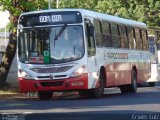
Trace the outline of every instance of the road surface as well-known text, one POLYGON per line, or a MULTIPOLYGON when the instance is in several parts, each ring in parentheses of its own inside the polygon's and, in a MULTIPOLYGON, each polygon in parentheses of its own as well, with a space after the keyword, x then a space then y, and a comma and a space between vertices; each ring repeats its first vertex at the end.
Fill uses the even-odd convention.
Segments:
POLYGON ((19 97, 3 99, 0 100, 0 112, 5 119, 7 115, 15 115, 10 117, 15 117, 16 114, 17 116, 18 117, 22 117, 26 120, 30 120, 34 119, 39 120, 43 120, 45 115, 46 119, 51 118, 56 118, 60 120, 65 119, 79 119, 83 120, 84 119, 88 120, 93 119, 98 119, 100 116, 102 120, 103 119, 107 118, 106 117, 111 119, 116 117, 116 119, 120 117, 125 117, 122 119, 138 119, 145 120, 155 118, 159 118, 156 120, 160 120, 160 86, 155 86, 157 87, 144 87, 138 88, 138 89, 137 93, 133 94, 121 94, 118 88, 105 89, 105 96, 99 99, 91 99, 83 97, 80 97, 78 94, 60 95, 59 96, 53 95, 53 98, 51 100, 41 101, 36 98, 32 97, 34 98, 19 97))

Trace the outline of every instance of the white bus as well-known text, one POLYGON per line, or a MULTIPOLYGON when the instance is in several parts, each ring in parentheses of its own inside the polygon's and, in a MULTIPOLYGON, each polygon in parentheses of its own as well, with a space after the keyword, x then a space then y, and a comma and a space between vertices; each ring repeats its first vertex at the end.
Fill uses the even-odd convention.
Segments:
POLYGON ((122 93, 131 92, 136 92, 137 88, 137 83, 145 82, 150 76, 151 67, 150 66, 150 53, 148 49, 148 41, 147 28, 146 24, 139 22, 118 17, 87 10, 81 9, 52 9, 50 10, 45 10, 29 12, 21 14, 18 23, 18 68, 18 78, 21 92, 25 93, 30 92, 37 92, 40 99, 50 99, 54 91, 78 91, 80 95, 85 95, 97 98, 102 96, 104 92, 104 88, 113 87, 119 87, 122 93))

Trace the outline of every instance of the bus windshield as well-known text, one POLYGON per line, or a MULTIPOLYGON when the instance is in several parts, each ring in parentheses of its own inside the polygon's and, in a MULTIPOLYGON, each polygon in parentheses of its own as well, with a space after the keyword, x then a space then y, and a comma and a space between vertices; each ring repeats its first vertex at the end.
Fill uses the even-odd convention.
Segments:
POLYGON ((65 25, 61 26, 47 27, 29 28, 26 28, 19 30, 18 45, 18 50, 19 60, 24 63, 37 63, 35 64, 42 63, 46 63, 55 64, 69 62, 82 58, 84 54, 84 42, 82 26, 80 25, 65 25))

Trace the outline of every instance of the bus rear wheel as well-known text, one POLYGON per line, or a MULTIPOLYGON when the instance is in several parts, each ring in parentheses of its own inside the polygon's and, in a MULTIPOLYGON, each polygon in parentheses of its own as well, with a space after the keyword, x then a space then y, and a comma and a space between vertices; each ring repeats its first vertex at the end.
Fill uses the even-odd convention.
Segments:
POLYGON ((39 91, 38 94, 38 98, 41 100, 48 100, 52 98, 53 92, 51 91, 39 91))
POLYGON ((155 87, 156 83, 157 82, 149 82, 148 85, 149 83, 149 87, 155 87))
POLYGON ((119 87, 122 94, 128 93, 129 92, 128 88, 129 90, 129 86, 127 85, 123 85, 119 87))
POLYGON ((79 95, 82 96, 88 96, 88 94, 89 94, 87 90, 82 90, 84 91, 79 91, 79 95))

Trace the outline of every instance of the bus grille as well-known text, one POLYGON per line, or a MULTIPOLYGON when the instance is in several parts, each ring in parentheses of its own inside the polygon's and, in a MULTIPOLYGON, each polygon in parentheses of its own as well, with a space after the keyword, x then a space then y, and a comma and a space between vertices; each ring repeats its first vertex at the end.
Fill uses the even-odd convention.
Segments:
POLYGON ((46 68, 31 68, 31 70, 37 73, 56 73, 65 72, 74 66, 62 66, 64 67, 60 67, 46 68))
POLYGON ((63 85, 63 81, 58 81, 54 82, 41 82, 40 84, 44 87, 48 87, 61 86, 63 85))
MULTIPOLYGON (((50 77, 51 76, 37 76, 37 78, 42 79, 51 79, 50 77)), ((52 79, 56 78, 63 78, 67 76, 68 75, 55 75, 54 78, 52 78, 52 79)))

